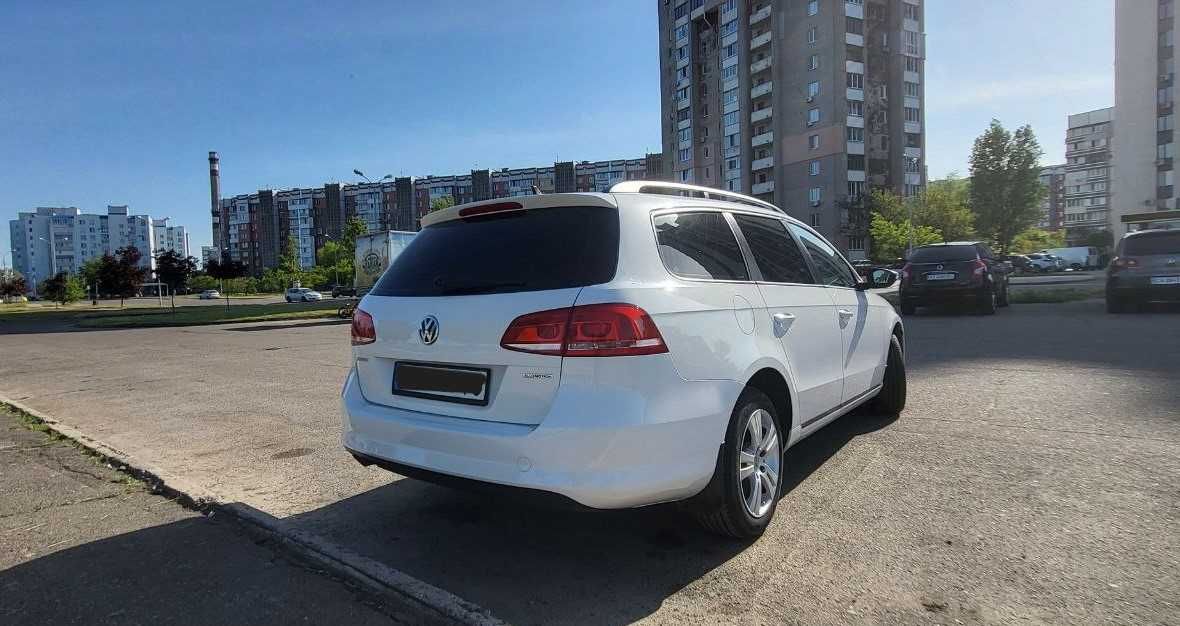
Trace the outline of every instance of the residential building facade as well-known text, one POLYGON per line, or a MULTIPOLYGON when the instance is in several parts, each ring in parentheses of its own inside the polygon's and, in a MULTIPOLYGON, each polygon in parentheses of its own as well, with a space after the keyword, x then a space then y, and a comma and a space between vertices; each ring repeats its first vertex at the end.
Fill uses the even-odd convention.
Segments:
POLYGON ((188 233, 184 226, 170 226, 168 222, 170 218, 151 219, 153 238, 153 245, 152 254, 157 255, 166 251, 171 251, 184 257, 189 256, 189 248, 188 233))
POLYGON ((1041 185, 1047 190, 1041 205, 1041 218, 1037 225, 1040 229, 1057 232, 1063 228, 1065 208, 1065 188, 1066 166, 1062 164, 1042 168, 1039 178, 1041 185))
POLYGON ((1109 229, 1111 140, 1114 132, 1114 108, 1105 108, 1069 116, 1066 137, 1064 195, 1065 208, 1062 221, 1067 245, 1082 245, 1090 233, 1109 229))
POLYGON ((1115 7, 1115 110, 1117 114, 1117 127, 1112 139, 1112 160, 1110 174, 1110 222, 1115 236, 1145 228, 1180 228, 1180 207, 1177 202, 1174 161, 1176 157, 1175 126, 1176 117, 1175 70, 1176 9, 1174 0, 1117 0, 1115 7))
POLYGON ((361 218, 369 231, 390 230, 419 230, 421 218, 437 199, 448 197, 456 204, 485 199, 529 195, 536 189, 543 193, 564 191, 605 192, 616 182, 649 178, 661 179, 662 173, 662 155, 647 155, 643 158, 556 163, 552 166, 474 171, 464 174, 406 177, 371 183, 329 183, 319 187, 282 190, 266 190, 218 199, 218 210, 212 212, 214 233, 218 240, 212 248, 219 258, 219 248, 233 260, 244 263, 251 274, 257 275, 274 266, 292 241, 296 247, 296 257, 301 267, 315 266, 317 252, 327 241, 340 239, 345 224, 353 217, 361 218))
POLYGON ((84 213, 76 207, 38 207, 34 211, 18 213, 18 218, 9 221, 13 268, 26 278, 31 290, 35 291, 38 284, 59 272, 76 273, 83 264, 92 259, 128 246, 135 246, 141 254, 140 266, 150 270, 155 268, 151 252, 154 248, 154 231, 150 216, 130 214, 127 206, 108 206, 106 215, 84 213))
POLYGON ((925 185, 924 148, 924 12, 921 0, 658 0, 660 49, 663 150, 669 179, 742 192, 770 201, 810 224, 856 259, 867 254, 867 223, 859 202, 870 188, 884 188, 906 196, 918 194, 925 185))

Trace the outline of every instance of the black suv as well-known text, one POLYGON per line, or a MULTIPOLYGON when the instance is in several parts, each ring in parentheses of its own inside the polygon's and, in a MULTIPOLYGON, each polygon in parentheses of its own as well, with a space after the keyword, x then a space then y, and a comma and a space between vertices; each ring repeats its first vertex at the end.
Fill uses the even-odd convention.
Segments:
POLYGON ((1009 266, 997 257, 986 244, 978 242, 948 242, 914 248, 901 272, 900 307, 903 315, 913 315, 919 306, 964 302, 972 303, 980 314, 993 314, 997 308, 1009 304, 1009 266))

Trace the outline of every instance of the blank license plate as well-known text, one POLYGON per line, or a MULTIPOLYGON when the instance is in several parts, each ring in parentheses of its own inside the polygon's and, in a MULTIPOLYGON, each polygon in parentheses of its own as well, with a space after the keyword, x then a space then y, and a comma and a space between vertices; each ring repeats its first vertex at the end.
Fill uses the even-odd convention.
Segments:
POLYGON ((956 274, 952 273, 926 273, 926 279, 931 281, 942 280, 952 280, 956 278, 956 274))
POLYGON ((469 404, 484 405, 488 404, 488 389, 490 378, 490 370, 485 369, 401 362, 396 362, 394 372, 392 394, 469 404))
POLYGON ((1151 279, 1151 285, 1180 285, 1180 276, 1153 276, 1151 279))

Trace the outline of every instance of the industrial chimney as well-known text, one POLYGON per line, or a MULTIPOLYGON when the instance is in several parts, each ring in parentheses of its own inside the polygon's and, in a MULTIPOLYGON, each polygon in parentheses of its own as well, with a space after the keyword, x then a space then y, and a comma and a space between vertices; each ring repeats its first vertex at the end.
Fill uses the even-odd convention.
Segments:
POLYGON ((210 151, 208 156, 211 197, 211 213, 213 228, 214 243, 218 249, 218 257, 226 244, 226 238, 222 230, 228 226, 224 217, 221 213, 220 198, 219 162, 218 152, 210 151))

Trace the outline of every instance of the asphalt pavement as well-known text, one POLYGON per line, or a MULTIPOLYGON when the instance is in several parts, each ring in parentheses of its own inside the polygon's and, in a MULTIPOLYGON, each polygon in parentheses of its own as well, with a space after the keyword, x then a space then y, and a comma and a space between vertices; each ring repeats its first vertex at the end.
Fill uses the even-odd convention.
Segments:
POLYGON ((356 465, 339 447, 338 392, 348 364, 348 327, 325 322, 0 335, 0 395, 24 402, 133 459, 186 492, 248 507, 297 530, 476 602, 512 623, 716 622, 826 624, 865 623, 1169 623, 1177 614, 1180 576, 1180 383, 1180 314, 1174 310, 1127 316, 1106 315, 1100 299, 1063 304, 1013 306, 993 316, 926 314, 905 319, 910 388, 908 409, 895 421, 861 413, 843 418, 789 451, 785 498, 768 533, 756 543, 728 541, 696 530, 673 506, 603 513, 555 512, 427 485, 356 465))

